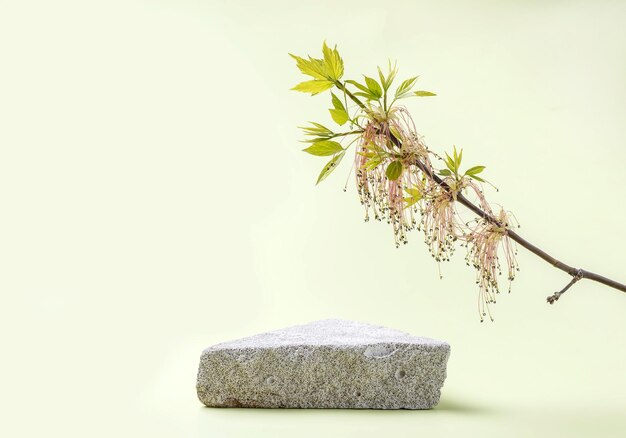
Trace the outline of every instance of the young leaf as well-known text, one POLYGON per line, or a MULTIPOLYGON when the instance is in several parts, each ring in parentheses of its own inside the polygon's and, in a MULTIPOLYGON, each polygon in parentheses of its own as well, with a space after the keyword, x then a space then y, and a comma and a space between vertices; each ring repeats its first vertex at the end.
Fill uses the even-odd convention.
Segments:
POLYGON ((330 49, 324 41, 322 51, 323 49, 325 73, 332 80, 337 81, 342 77, 344 72, 344 68, 343 61, 335 47, 334 49, 330 49))
POLYGON ((323 59, 312 58, 311 56, 308 56, 309 61, 315 69, 317 71, 324 76, 325 79, 329 79, 327 73, 326 75, 326 70, 323 59))
POLYGON ((332 103, 335 109, 346 111, 346 109, 343 103, 335 94, 331 92, 332 99, 332 103))
POLYGON ((385 93, 387 92, 396 76, 397 72, 397 68, 395 65, 392 69, 390 61, 388 61, 388 74, 386 78, 380 67, 377 67, 379 75, 380 82, 385 93))
POLYGON ((305 135, 317 136, 326 137, 333 135, 333 131, 318 123, 314 122, 309 122, 314 126, 310 127, 298 127, 303 130, 305 135))
POLYGON ((486 182, 485 180, 480 177, 479 177, 475 175, 468 175, 472 178, 478 181, 482 182, 486 182))
POLYGON ((344 109, 329 109, 332 118, 337 124, 342 125, 346 123, 349 119, 349 117, 347 113, 344 109))
POLYGON ((368 143, 364 146, 367 150, 372 151, 379 153, 383 153, 384 151, 384 149, 376 144, 372 142, 371 142, 369 143, 368 143))
POLYGON ((436 94, 428 91, 420 90, 414 92, 415 95, 421 97, 432 96, 436 96, 436 94))
POLYGON ((454 146, 454 157, 455 169, 458 171, 459 168, 461 163, 463 150, 461 149, 459 153, 457 153, 456 146, 454 146))
POLYGON ((413 197, 417 197, 421 198, 422 196, 422 195, 419 189, 415 188, 406 188, 405 191, 410 195, 413 197))
POLYGON ((446 169, 442 169, 441 171, 440 169, 438 173, 443 176, 451 176, 452 174, 450 170, 446 169))
POLYGON ((381 85, 382 85, 383 90, 385 90, 386 91, 388 87, 387 86, 387 82, 385 77, 380 67, 378 65, 377 68, 381 85))
POLYGON ((317 180, 316 185, 322 181, 335 169, 342 159, 345 154, 345 150, 332 158, 324 167, 319 175, 317 180))
POLYGON ((368 88, 365 86, 361 84, 356 81, 352 80, 346 80, 345 82, 353 85, 363 92, 369 92, 368 88))
POLYGON ((354 92, 356 93, 352 93, 356 96, 358 96, 366 98, 368 100, 375 100, 380 99, 376 96, 369 92, 354 92))
POLYGON ((390 124, 389 129, 391 133, 396 139, 400 139, 401 138, 401 134, 400 133, 396 127, 390 124))
POLYGON ((369 91, 372 95, 376 96, 376 100, 382 97, 383 96, 383 92, 381 87, 376 80, 370 77, 364 76, 367 87, 369 91))
POLYGON ((413 205, 422 199, 422 194, 418 189, 414 188, 408 188, 404 190, 411 196, 409 197, 403 198, 406 203, 406 207, 409 207, 413 205))
POLYGON ((412 206, 417 202, 419 201, 419 199, 417 200, 411 197, 407 197, 403 198, 403 200, 406 204, 404 208, 408 208, 412 206))
POLYGON ((395 64, 393 68, 392 69, 390 61, 388 61, 388 74, 386 78, 379 67, 377 67, 378 69, 379 77, 384 91, 387 92, 393 81, 394 80, 397 73, 397 68, 395 64))
POLYGON ((314 122, 308 122, 310 123, 316 127, 321 130, 327 131, 327 132, 331 133, 333 132, 324 126, 318 123, 314 122))
POLYGON ((446 157, 445 161, 444 159, 446 165, 451 172, 456 174, 457 173, 457 169, 455 165, 455 161, 446 153, 445 152, 446 157))
POLYGON ((349 116, 344 105, 341 101, 335 94, 331 92, 332 99, 332 103, 335 109, 329 109, 331 116, 336 123, 340 125, 344 124, 349 120, 349 116))
POLYGON ((289 53, 290 56, 296 60, 296 64, 297 66, 303 74, 310 76, 316 79, 326 80, 328 78, 324 75, 323 64, 314 61, 322 61, 320 60, 312 60, 314 59, 307 60, 298 56, 289 53))
POLYGON ((306 143, 316 143, 322 141, 328 140, 330 137, 331 136, 327 136, 325 137, 315 137, 304 140, 302 140, 299 142, 306 143))
POLYGON ((484 166, 474 166, 466 171, 465 174, 466 175, 470 176, 474 176, 482 172, 486 167, 484 166))
POLYGON ((333 155, 343 150, 342 146, 337 142, 329 140, 324 140, 312 144, 312 145, 302 150, 308 153, 317 156, 328 156, 333 155))
POLYGON ((402 82, 400 86, 396 89, 395 95, 395 99, 401 99, 408 96, 410 90, 413 86, 418 77, 414 77, 406 80, 402 82))
POLYGON ((398 160, 395 160, 389 164, 386 170, 386 175, 388 179, 393 181, 399 178, 402 173, 403 167, 402 162, 398 160))
POLYGON ((326 80, 310 80, 312 81, 307 81, 297 84, 292 90, 309 93, 312 95, 314 95, 329 89, 333 87, 333 82, 326 80))
POLYGON ((370 171, 374 169, 382 163, 382 158, 380 155, 376 155, 374 154, 370 159, 363 164, 363 167, 368 171, 370 171))
POLYGON ((355 92, 354 95, 364 97, 369 100, 374 100, 378 99, 378 97, 372 93, 370 91, 367 87, 353 80, 346 80, 346 83, 350 83, 362 91, 358 92, 355 92))

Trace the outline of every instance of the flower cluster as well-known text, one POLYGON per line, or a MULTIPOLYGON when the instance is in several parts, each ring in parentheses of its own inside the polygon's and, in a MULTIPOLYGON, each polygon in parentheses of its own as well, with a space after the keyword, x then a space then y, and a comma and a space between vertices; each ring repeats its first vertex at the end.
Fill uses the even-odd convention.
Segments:
POLYGON ((485 181, 477 175, 485 168, 477 165, 462 175, 459 170, 463 154, 454 150, 452 156, 446 155, 445 159, 435 156, 425 145, 422 139, 415 131, 413 122, 404 108, 396 108, 385 121, 374 117, 369 120, 359 138, 359 148, 355 156, 357 190, 366 211, 366 222, 372 214, 376 220, 385 220, 392 225, 396 246, 407 242, 407 232, 417 228, 424 232, 424 240, 436 262, 449 261, 455 250, 457 240, 468 249, 466 262, 476 269, 476 282, 479 286, 478 309, 481 321, 487 316, 492 319, 489 304, 496 302, 495 294, 499 293, 498 278, 501 274, 500 252, 504 256, 509 282, 514 279, 517 266, 515 245, 507 235, 507 231, 511 225, 511 217, 502 208, 496 216, 485 197, 483 189, 476 181, 485 181), (473 197, 486 215, 470 222, 463 222, 455 208, 460 195, 473 197), (434 156, 444 161, 447 168, 439 172, 440 176, 436 175, 429 156, 434 156))
POLYGON ((350 131, 336 132, 318 123, 303 128, 309 145, 304 151, 315 156, 333 156, 322 169, 317 181, 321 182, 337 167, 351 145, 357 143, 354 161, 357 191, 365 211, 365 219, 386 220, 392 227, 396 246, 407 243, 407 232, 416 229, 423 231, 425 242, 437 263, 451 260, 457 241, 467 248, 467 263, 476 269, 479 288, 479 313, 482 319, 489 313, 489 304, 495 302, 495 295, 499 292, 498 278, 501 273, 500 252, 504 255, 509 281, 513 280, 517 267, 515 247, 508 234, 512 219, 502 208, 496 216, 486 199, 480 183, 487 182, 480 176, 485 166, 473 166, 461 173, 462 150, 440 157, 427 148, 406 108, 396 104, 398 100, 414 96, 423 97, 436 95, 425 90, 411 91, 418 77, 405 79, 392 94, 390 89, 398 70, 389 63, 387 75, 378 67, 379 80, 366 76, 363 83, 352 80, 342 80, 344 72, 343 61, 335 48, 331 49, 323 43, 323 58, 302 58, 291 54, 301 72, 313 78, 294 86, 295 90, 315 95, 335 87, 340 94, 331 93, 331 117, 340 127, 349 123, 350 131), (464 223, 456 209, 458 202, 483 213, 474 221, 464 223), (436 170, 432 163, 435 159, 445 163, 445 168, 436 170), (341 143, 351 136, 355 137, 346 145, 341 143), (348 105, 349 98, 357 107, 348 105))
POLYGON ((426 181, 415 164, 419 161, 432 170, 427 149, 420 138, 415 134, 408 123, 412 121, 404 108, 398 108, 385 120, 381 121, 374 118, 367 123, 360 138, 359 150, 355 156, 356 180, 357 190, 362 204, 365 208, 365 221, 369 220, 371 214, 377 221, 385 220, 392 225, 396 246, 407 243, 407 232, 416 228, 419 224, 415 217, 416 208, 407 208, 407 203, 410 203, 426 190, 426 181), (412 196, 406 197, 407 193, 412 196))
POLYGON ((502 273, 498 250, 504 254, 509 283, 509 293, 511 284, 515 277, 515 273, 519 270, 516 258, 517 251, 515 245, 507 235, 507 231, 510 227, 511 217, 501 208, 497 218, 497 223, 483 218, 477 221, 475 226, 466 235, 466 239, 468 251, 466 258, 467 264, 472 266, 477 270, 476 280, 479 290, 478 310, 482 320, 487 314, 493 321, 488 304, 496 302, 496 296, 499 292, 498 278, 502 273))

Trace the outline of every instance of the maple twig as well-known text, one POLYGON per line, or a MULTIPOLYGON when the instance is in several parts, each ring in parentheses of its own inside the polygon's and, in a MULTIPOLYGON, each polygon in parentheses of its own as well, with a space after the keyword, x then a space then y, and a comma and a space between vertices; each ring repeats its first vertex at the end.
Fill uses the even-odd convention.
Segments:
MULTIPOLYGON (((626 292, 626 285, 593 272, 578 268, 573 267, 557 259, 535 245, 525 239, 509 227, 502 223, 496 218, 479 207, 466 198, 462 193, 458 192, 455 199, 461 204, 485 220, 500 227, 504 227, 506 235, 521 246, 550 264, 556 268, 569 274, 572 278, 570 282, 560 291, 547 298, 547 300, 551 305, 574 284, 583 278, 598 282, 615 289, 626 292)), ((418 159, 413 163, 431 179, 446 190, 453 191, 451 187, 437 175, 432 172, 431 168, 418 159)), ((337 80, 335 84, 338 88, 346 93, 349 98, 353 101, 362 109, 366 111, 368 109, 359 98, 345 88, 346 85, 337 80)), ((390 140, 397 146, 401 147, 401 142, 393 133, 389 133, 390 140)))
POLYGON ((582 270, 578 270, 578 272, 566 286, 560 291, 556 292, 552 295, 548 297, 547 298, 547 302, 550 304, 554 304, 560 297, 563 294, 574 284, 582 278, 582 270))
MULTIPOLYGON (((507 227, 506 234, 513 240, 526 249, 549 263, 556 268, 563 271, 572 276, 572 280, 564 289, 548 298, 548 302, 552 304, 568 289, 576 282, 584 278, 595 281, 626 293, 626 285, 593 272, 571 266, 562 262, 522 237, 516 232, 507 227), (551 301, 552 297, 556 297, 551 301)), ((478 215, 491 223, 501 226, 503 225, 494 217, 486 212, 466 198, 463 194, 458 193, 456 197, 458 202, 478 215)), ((449 185, 427 167, 418 159, 415 163, 417 167, 438 184, 448 190, 452 190, 449 185)), ((399 147, 401 143, 393 134, 390 133, 391 141, 399 147)))

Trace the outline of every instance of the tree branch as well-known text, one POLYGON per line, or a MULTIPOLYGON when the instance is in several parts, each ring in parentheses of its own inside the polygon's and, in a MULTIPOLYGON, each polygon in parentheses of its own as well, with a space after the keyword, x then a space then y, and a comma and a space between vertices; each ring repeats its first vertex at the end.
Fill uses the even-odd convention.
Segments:
MULTIPOLYGON (((538 247, 526 240, 513 230, 507 227, 506 232, 509 237, 520 245, 558 269, 563 271, 573 277, 572 281, 561 291, 548 298, 548 302, 552 304, 572 285, 579 280, 583 278, 598 282, 615 289, 626 292, 626 285, 603 276, 583 269, 573 267, 560 261, 538 247), (554 300, 549 299, 558 294, 554 300)), ((498 220, 474 204, 462 194, 458 193, 456 198, 459 203, 491 223, 500 226, 504 226, 498 220)), ((449 185, 436 175, 431 172, 431 170, 418 160, 415 164, 425 173, 439 185, 449 190, 452 190, 449 185)), ((391 140, 399 147, 401 142, 391 133, 391 140)))
MULTIPOLYGON (((565 272, 574 278, 578 277, 578 280, 584 278, 598 282, 626 293, 626 285, 589 271, 583 269, 575 268, 567 264, 562 262, 528 241, 522 237, 515 231, 508 228, 506 232, 509 237, 523 247, 552 265, 556 268, 565 272)), ((457 196, 457 201, 481 217, 490 222, 499 226, 502 226, 497 219, 485 212, 466 198, 460 192, 457 196)), ((439 185, 451 190, 447 184, 436 175, 431 172, 424 164, 418 161, 416 165, 439 185)), ((391 139, 395 143, 400 141, 391 139)), ((571 286, 572 285, 568 285, 565 290, 571 286)))
POLYGON ((554 304, 560 297, 563 294, 574 284, 582 278, 582 272, 580 269, 575 276, 573 276, 572 280, 560 291, 556 292, 552 295, 548 297, 547 298, 547 302, 550 304, 554 304))
MULTIPOLYGON (((582 269, 576 268, 564 263, 550 255, 546 252, 523 238, 519 234, 507 227, 505 227, 507 235, 514 241, 531 252, 549 263, 556 268, 572 276, 572 279, 568 285, 560 291, 547 298, 547 301, 552 304, 566 291, 576 282, 584 278, 595 281, 626 293, 626 285, 598 274, 582 269)), ((460 203, 480 217, 498 226, 504 226, 495 218, 470 201, 461 193, 457 193, 456 199, 460 203)), ((415 165, 430 178, 436 182, 439 186, 451 191, 452 188, 420 161, 416 160, 415 165)), ((362 109, 367 110, 366 106, 344 86, 341 82, 337 81, 336 86, 343 91, 362 109)), ((390 132, 390 139, 396 146, 401 147, 401 141, 390 132)))

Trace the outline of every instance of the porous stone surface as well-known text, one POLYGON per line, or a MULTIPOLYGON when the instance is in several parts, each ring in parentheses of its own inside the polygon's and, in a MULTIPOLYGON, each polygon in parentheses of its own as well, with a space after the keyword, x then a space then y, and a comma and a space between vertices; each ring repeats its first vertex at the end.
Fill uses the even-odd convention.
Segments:
POLYGON ((446 366, 450 351, 449 345, 444 341, 412 336, 403 332, 379 326, 344 320, 322 320, 215 345, 204 350, 201 356, 197 380, 197 393, 201 402, 210 407, 307 408, 420 409, 430 409, 439 402, 441 388, 446 376, 446 366))

